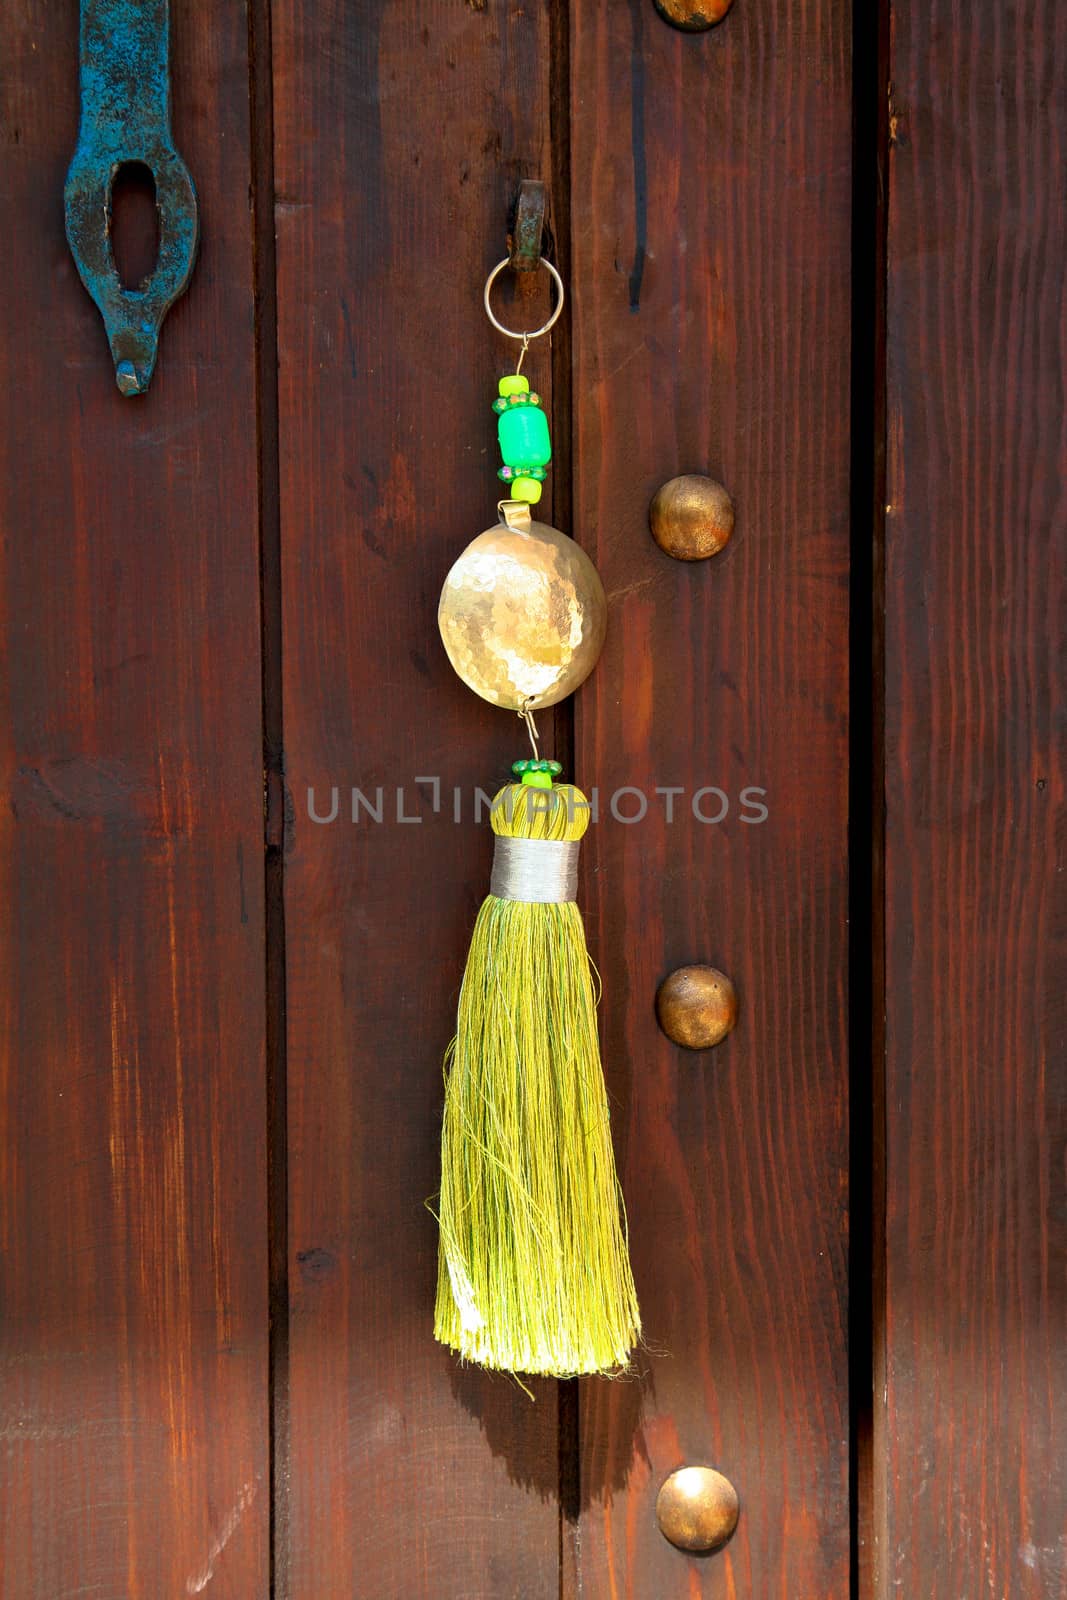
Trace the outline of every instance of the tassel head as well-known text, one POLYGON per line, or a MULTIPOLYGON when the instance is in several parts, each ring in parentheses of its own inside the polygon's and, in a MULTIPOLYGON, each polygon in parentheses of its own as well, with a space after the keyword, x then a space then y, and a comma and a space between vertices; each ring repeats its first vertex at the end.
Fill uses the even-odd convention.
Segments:
POLYGON ((590 822, 590 805, 583 792, 573 785, 554 783, 548 773, 549 785, 544 787, 536 781, 543 775, 535 771, 526 771, 520 782, 505 785, 494 798, 490 812, 491 829, 497 837, 543 841, 578 842, 584 835, 590 822))

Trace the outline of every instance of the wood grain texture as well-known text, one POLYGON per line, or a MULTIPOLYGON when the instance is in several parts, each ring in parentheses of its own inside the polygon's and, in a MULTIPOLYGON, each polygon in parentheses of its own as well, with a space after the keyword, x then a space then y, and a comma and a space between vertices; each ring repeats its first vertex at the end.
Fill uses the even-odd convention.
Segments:
POLYGON ((883 1591, 947 1600, 979 1595, 1031 1600, 1067 1595, 1067 1452, 1062 1418, 1067 1397, 1067 1197, 1063 1166, 1067 1121, 1067 902, 1065 898, 1065 531, 1064 298, 1067 11, 1037 0, 1014 7, 893 4, 888 333, 887 702, 887 1328, 888 1547, 883 1556, 883 1591))
MULTIPOLYGON (((684 38, 636 0, 572 9, 575 533, 597 559, 611 603, 607 652, 577 704, 578 781, 600 786, 601 819, 585 858, 591 944, 603 978, 605 1060, 648 1345, 637 1381, 582 1385, 580 1591, 589 1600, 768 1595, 843 1600, 849 1591, 847 1301, 847 690, 849 531, 850 10, 841 0, 737 6, 714 33, 684 38), (663 481, 683 472, 710 472, 735 499, 738 526, 726 551, 702 565, 671 561, 649 537, 648 502, 663 481), (669 1471, 705 1462, 731 1478, 743 1506, 736 1536, 720 1555, 689 1558, 667 1544, 655 1527, 655 1494, 669 1471), (686 962, 710 962, 732 977, 741 996, 738 1028, 712 1053, 682 1052, 657 1031, 653 998, 664 974, 686 962), (612 818, 609 799, 624 784, 646 793, 648 816, 628 826, 612 818), (695 820, 694 792, 716 785, 730 805, 720 824, 695 820), (741 801, 747 786, 765 790, 765 822, 741 801), (673 824, 657 788, 679 787, 673 824)), ((720 814, 723 799, 707 793, 698 802, 706 818, 720 814)), ((631 795, 617 809, 633 817, 640 803, 631 795)))
POLYGON ((62 184, 77 132, 77 6, 12 2, 0 17, 0 221, 5 247, 0 444, 0 774, 0 1118, 0 1593, 4 1600, 154 1600, 209 1592, 213 1600, 255 1600, 268 1594, 269 1525, 263 1036, 262 786, 255 433, 250 413, 253 351, 246 24, 240 8, 172 5, 176 135, 200 188, 204 250, 189 292, 166 321, 153 388, 143 400, 118 395, 101 319, 80 285, 63 236, 62 184))
MULTIPOLYGON (((518 720, 476 699, 452 674, 436 631, 436 603, 446 571, 467 542, 496 519, 495 379, 517 352, 493 335, 480 306, 485 273, 503 255, 507 213, 522 176, 548 175, 548 19, 545 5, 330 3, 314 7, 278 0, 274 31, 286 765, 292 807, 286 861, 289 1226, 288 1543, 278 1551, 279 1589, 296 1600, 353 1594, 450 1600, 555 1600, 558 1590, 556 1386, 537 1382, 534 1404, 507 1378, 462 1369, 431 1339, 438 1231, 425 1203, 438 1188, 443 1062, 475 910, 488 885, 491 832, 471 818, 474 786, 492 791, 523 744, 518 720), (351 820, 351 787, 383 805, 383 821, 351 820), (327 817, 336 785, 339 819, 316 824, 307 797, 327 817), (453 823, 453 785, 462 790, 462 824, 453 823)), ((530 360, 539 389, 549 381, 547 349, 530 360)))

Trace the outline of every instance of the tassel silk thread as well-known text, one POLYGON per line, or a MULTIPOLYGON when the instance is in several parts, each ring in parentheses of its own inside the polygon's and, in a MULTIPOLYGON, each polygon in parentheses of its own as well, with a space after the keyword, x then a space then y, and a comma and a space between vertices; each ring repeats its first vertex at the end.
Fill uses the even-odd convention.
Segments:
MULTIPOLYGON (((624 1207, 614 1161, 596 1021, 596 988, 579 909, 573 899, 531 902, 489 894, 478 913, 460 997, 456 1036, 447 1052, 435 1337, 465 1358, 490 1368, 563 1377, 624 1367, 640 1333, 639 1313, 628 1255, 624 1207)), ((535 787, 510 783, 494 799, 490 820, 495 834, 507 838, 576 842, 589 824, 589 803, 574 786, 535 787)))

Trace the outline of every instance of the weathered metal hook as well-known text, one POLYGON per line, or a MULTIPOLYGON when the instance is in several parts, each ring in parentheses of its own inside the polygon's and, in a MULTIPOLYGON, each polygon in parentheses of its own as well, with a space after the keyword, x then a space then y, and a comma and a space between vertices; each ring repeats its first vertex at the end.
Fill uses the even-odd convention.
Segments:
POLYGON ((511 267, 518 273, 534 273, 540 265, 546 224, 547 190, 543 181, 525 178, 521 183, 515 210, 514 228, 508 237, 508 254, 511 267))
POLYGON ((186 288, 194 266, 199 240, 198 206, 193 180, 174 144, 170 124, 169 37, 169 0, 81 0, 80 45, 81 118, 78 142, 65 182, 66 235, 80 276, 104 319, 120 391, 127 396, 146 392, 154 370, 160 329, 168 309, 186 288), (112 185, 120 168, 129 163, 143 163, 153 175, 159 219, 159 248, 155 269, 136 289, 123 287, 117 270, 110 238, 112 185))

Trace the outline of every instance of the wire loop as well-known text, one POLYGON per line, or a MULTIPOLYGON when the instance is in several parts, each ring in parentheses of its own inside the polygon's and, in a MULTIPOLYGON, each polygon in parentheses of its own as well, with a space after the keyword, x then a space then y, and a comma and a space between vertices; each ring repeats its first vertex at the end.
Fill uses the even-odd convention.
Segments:
POLYGON ((507 256, 493 268, 486 281, 483 296, 484 307, 488 318, 495 328, 509 338, 523 342, 523 354, 531 341, 548 333, 558 319, 563 309, 565 295, 563 283, 558 271, 552 263, 542 256, 540 264, 549 272, 554 284, 557 298, 556 303, 548 318, 542 326, 532 331, 517 331, 507 328, 496 316, 491 307, 491 292, 497 277, 511 262, 507 256))
POLYGON ((539 741, 534 717, 527 704, 524 704, 518 713, 519 717, 524 721, 531 743, 535 760, 540 758, 539 741))

